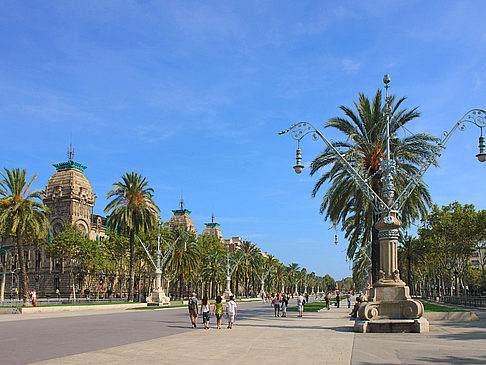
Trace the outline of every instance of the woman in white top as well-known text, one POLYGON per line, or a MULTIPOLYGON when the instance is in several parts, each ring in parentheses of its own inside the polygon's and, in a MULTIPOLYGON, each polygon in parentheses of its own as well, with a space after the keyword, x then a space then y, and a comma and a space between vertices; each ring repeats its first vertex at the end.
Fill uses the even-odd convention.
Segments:
POLYGON ((200 311, 202 312, 204 329, 209 329, 209 321, 211 313, 211 307, 209 303, 208 298, 205 296, 202 300, 201 306, 201 310, 200 311))

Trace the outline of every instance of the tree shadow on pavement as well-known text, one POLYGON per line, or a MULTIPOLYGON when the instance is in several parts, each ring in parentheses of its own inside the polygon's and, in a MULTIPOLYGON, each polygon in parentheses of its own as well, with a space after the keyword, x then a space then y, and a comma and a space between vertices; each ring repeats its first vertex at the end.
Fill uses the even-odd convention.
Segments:
POLYGON ((486 364, 486 356, 482 356, 468 357, 468 358, 456 356, 448 355, 449 356, 433 357, 427 357, 417 358, 414 362, 434 363, 445 364, 486 364))

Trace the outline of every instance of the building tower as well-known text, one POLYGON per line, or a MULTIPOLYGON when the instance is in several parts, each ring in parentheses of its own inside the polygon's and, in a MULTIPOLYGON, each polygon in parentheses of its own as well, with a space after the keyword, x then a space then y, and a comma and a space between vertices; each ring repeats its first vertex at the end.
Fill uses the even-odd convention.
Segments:
POLYGON ((190 216, 191 211, 184 208, 184 202, 182 196, 181 198, 180 205, 180 209, 172 210, 174 214, 172 218, 170 219, 169 224, 169 230, 175 230, 182 229, 188 231, 186 232, 197 234, 197 230, 196 229, 193 221, 190 216))
POLYGON ((223 240, 223 235, 219 227, 221 225, 218 223, 214 222, 214 213, 213 213, 211 218, 211 222, 209 223, 205 223, 206 227, 202 233, 203 235, 207 235, 216 237, 217 238, 223 243, 224 239, 223 240))
POLYGON ((71 145, 68 151, 68 161, 60 163, 53 164, 57 171, 49 180, 43 195, 43 202, 50 210, 49 220, 51 224, 53 234, 55 235, 61 231, 66 223, 75 224, 79 230, 89 238, 94 240, 105 236, 105 228, 106 218, 92 214, 96 198, 89 181, 83 173, 87 167, 73 161, 74 152, 71 145))

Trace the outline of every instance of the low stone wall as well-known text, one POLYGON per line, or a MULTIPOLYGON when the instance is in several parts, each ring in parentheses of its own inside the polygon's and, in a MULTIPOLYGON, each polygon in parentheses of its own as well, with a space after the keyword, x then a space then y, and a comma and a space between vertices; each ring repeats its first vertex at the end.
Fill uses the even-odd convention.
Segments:
POLYGON ((475 313, 469 312, 425 312, 423 316, 430 321, 467 321, 480 320, 475 313))

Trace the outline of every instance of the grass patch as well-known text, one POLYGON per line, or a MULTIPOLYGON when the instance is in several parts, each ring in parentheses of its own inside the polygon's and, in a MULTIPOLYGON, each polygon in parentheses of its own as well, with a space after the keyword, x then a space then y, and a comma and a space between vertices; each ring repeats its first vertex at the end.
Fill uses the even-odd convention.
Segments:
POLYGON ((426 302, 423 302, 425 312, 466 312, 466 310, 456 308, 452 308, 439 305, 426 302))
MULTIPOLYGON (((308 303, 304 305, 304 311, 311 312, 316 312, 321 309, 326 307, 326 303, 324 302, 311 302, 313 303, 308 303)), ((287 307, 287 311, 297 311, 297 306, 287 307)))
MULTIPOLYGON (((37 305, 37 307, 54 307, 73 306, 77 306, 96 305, 108 305, 129 304, 133 304, 133 302, 114 302, 110 303, 108 302, 104 302, 102 303, 86 303, 66 304, 49 304, 37 305)), ((0 306, 0 308, 36 308, 33 306, 27 306, 16 305, 12 306, 0 306)))

